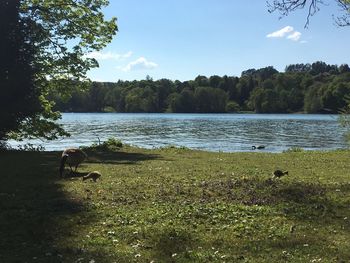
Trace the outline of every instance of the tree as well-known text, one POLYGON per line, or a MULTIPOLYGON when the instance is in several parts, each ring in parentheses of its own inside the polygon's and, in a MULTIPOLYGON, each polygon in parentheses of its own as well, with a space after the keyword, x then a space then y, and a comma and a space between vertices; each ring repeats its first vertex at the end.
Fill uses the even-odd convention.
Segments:
POLYGON ((349 82, 345 81, 342 81, 341 78, 335 78, 332 82, 327 85, 325 85, 324 90, 321 97, 321 100, 324 107, 328 111, 334 113, 338 113, 342 109, 346 107, 347 103, 345 98, 350 94, 350 86, 349 82))
POLYGON ((169 105, 169 111, 176 113, 191 113, 195 112, 196 109, 195 98, 192 90, 186 89, 184 89, 180 94, 176 93, 170 94, 168 101, 169 105))
POLYGON ((285 71, 286 73, 293 72, 309 72, 311 69, 311 64, 307 63, 307 64, 300 63, 302 64, 293 64, 286 66, 285 71))
POLYGON ((318 113, 322 112, 323 108, 323 104, 322 103, 320 94, 321 92, 322 84, 318 83, 315 84, 309 88, 305 95, 304 100, 304 111, 307 113, 318 113))
POLYGON ((108 0, 38 0, 22 0, 21 16, 31 19, 35 26, 36 35, 35 44, 41 48, 36 58, 42 65, 40 78, 47 79, 48 75, 51 79, 60 79, 64 78, 81 80, 85 79, 85 75, 88 70, 99 65, 96 60, 86 57, 88 52, 101 50, 106 44, 110 42, 117 29, 115 22, 117 18, 113 18, 109 21, 105 21, 101 8, 108 5, 108 0))
POLYGON ((156 87, 158 99, 158 107, 161 112, 165 111, 167 107, 167 106, 166 102, 169 95, 174 89, 174 83, 171 81, 167 79, 161 79, 156 82, 156 87))
POLYGON ((278 73, 278 71, 271 66, 267 66, 269 67, 262 68, 258 70, 254 73, 254 76, 260 81, 258 82, 262 82, 266 80, 271 78, 274 75, 278 73))
POLYGON ((250 75, 246 75, 242 73, 242 77, 240 78, 238 83, 237 85, 237 89, 239 93, 239 103, 242 107, 246 101, 249 97, 251 92, 254 88, 255 87, 253 77, 250 75))
POLYGON ((152 88, 148 86, 144 88, 138 87, 133 89, 126 95, 125 102, 126 103, 125 108, 126 112, 158 112, 158 99, 157 94, 151 89, 152 88))
POLYGON ((197 112, 202 113, 218 113, 225 112, 226 110, 226 105, 228 100, 228 96, 227 95, 223 90, 217 89, 210 87, 197 87, 194 94, 196 102, 197 112))
POLYGON ((262 88, 260 87, 253 90, 249 99, 249 104, 251 108, 253 108, 256 113, 277 113, 284 112, 281 110, 280 103, 279 95, 275 90, 268 88, 262 88))
MULTIPOLYGON (((315 15, 320 9, 320 5, 325 5, 327 4, 322 0, 274 0, 272 2, 268 0, 268 11, 273 12, 278 11, 282 16, 286 16, 290 13, 298 9, 308 8, 307 18, 305 25, 306 28, 309 24, 311 16, 315 15)), ((337 25, 340 26, 350 26, 350 0, 333 0, 339 7, 342 13, 334 18, 337 25)))
MULTIPOLYGON (((305 73, 301 73, 297 72, 298 73, 292 73, 278 74, 276 77, 276 89, 280 96, 281 103, 286 104, 282 106, 284 111, 289 112, 297 112, 303 110, 304 96, 304 89, 302 83, 305 73)), ((308 85, 309 86, 312 84, 308 85)))
POLYGON ((339 73, 341 74, 345 73, 350 72, 350 68, 349 68, 348 64, 343 64, 339 66, 339 73))
POLYGON ((205 87, 209 86, 209 81, 207 77, 205 76, 198 75, 195 79, 194 81, 195 81, 197 87, 201 86, 205 87))
MULTIPOLYGON (((65 133, 54 121, 60 117, 59 113, 53 111, 54 104, 48 100, 48 95, 50 91, 55 90, 57 94, 69 96, 73 89, 73 85, 62 85, 62 81, 67 84, 67 80, 75 80, 69 83, 86 83, 86 74, 89 69, 99 66, 97 61, 86 56, 89 52, 101 50, 105 45, 111 41, 113 36, 117 32, 116 18, 106 21, 101 10, 104 6, 108 5, 108 0, 19 0, 20 6, 17 10, 17 14, 21 21, 27 21, 31 26, 31 38, 28 40, 23 39, 21 44, 29 43, 36 48, 33 61, 35 61, 36 71, 34 75, 35 83, 38 92, 35 96, 40 100, 40 105, 41 109, 32 114, 23 112, 26 116, 16 130, 8 129, 5 133, 13 132, 17 132, 17 138, 28 137, 43 137, 48 139, 52 139, 65 133)), ((7 17, 9 15, 4 12, 3 16, 7 17)), ((0 139, 6 139, 3 135, 0 139)), ((2 60, 0 63, 6 63, 2 60)))
POLYGON ((0 142, 5 141, 8 137, 8 132, 11 131, 15 132, 19 130, 20 123, 27 119, 35 115, 43 109, 40 103, 40 87, 36 86, 35 74, 39 71, 35 62, 35 57, 37 50, 32 41, 33 33, 31 21, 27 19, 21 19, 19 14, 20 2, 19 0, 0 1, 0 35, 2 36, 0 52, 0 81, 1 85, 0 108, 0 142))
POLYGON ((237 112, 240 110, 239 104, 237 102, 233 101, 228 101, 228 102, 226 106, 226 112, 230 113, 237 112))
POLYGON ((217 88, 218 88, 220 83, 222 79, 220 76, 214 75, 209 78, 209 83, 210 87, 217 88))

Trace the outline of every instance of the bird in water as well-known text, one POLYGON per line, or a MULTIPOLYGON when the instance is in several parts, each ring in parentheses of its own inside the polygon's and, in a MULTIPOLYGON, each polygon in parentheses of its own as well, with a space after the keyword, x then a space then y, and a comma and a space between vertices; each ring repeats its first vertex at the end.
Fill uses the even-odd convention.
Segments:
POLYGON ((81 150, 76 148, 71 148, 64 150, 61 157, 60 170, 60 175, 62 178, 65 164, 68 164, 71 170, 72 173, 73 171, 72 167, 75 167, 75 171, 74 171, 75 173, 79 165, 80 164, 87 158, 87 154, 81 150))
POLYGON ((273 178, 279 178, 285 175, 288 175, 288 171, 276 170, 273 172, 273 178))
POLYGON ((92 179, 95 183, 97 179, 101 177, 101 173, 97 171, 92 171, 94 172, 91 172, 85 176, 83 176, 83 181, 87 180, 88 179, 92 179))
POLYGON ((256 145, 258 146, 253 145, 252 148, 252 150, 261 149, 265 149, 265 146, 263 145, 256 145))

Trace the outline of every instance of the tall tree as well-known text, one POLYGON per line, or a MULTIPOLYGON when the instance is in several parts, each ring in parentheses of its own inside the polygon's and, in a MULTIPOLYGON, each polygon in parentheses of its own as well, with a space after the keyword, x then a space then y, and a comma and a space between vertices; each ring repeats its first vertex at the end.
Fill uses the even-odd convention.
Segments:
POLYGON ((40 87, 37 85, 35 77, 38 71, 37 65, 35 62, 35 57, 37 49, 33 44, 33 28, 30 20, 25 18, 21 18, 19 14, 20 0, 8 0, 6 1, 0 1, 0 34, 3 38, 0 42, 0 90, 1 94, 0 99, 0 142, 7 140, 9 131, 15 132, 19 130, 20 123, 29 118, 34 116, 43 109, 40 103, 40 87))
MULTIPOLYGON (((87 70, 98 66, 97 61, 86 56, 87 53, 101 50, 105 45, 111 41, 113 36, 117 32, 116 18, 106 21, 101 9, 109 4, 108 0, 19 0, 20 8, 16 10, 18 17, 23 21, 30 21, 32 33, 30 41, 37 49, 34 55, 34 59, 36 67, 35 78, 35 85, 39 93, 35 95, 40 99, 41 109, 34 114, 27 114, 27 118, 24 118, 19 128, 15 130, 9 130, 6 132, 17 132, 18 138, 25 137, 42 137, 51 139, 65 133, 59 126, 53 122, 59 118, 59 113, 52 110, 54 104, 48 100, 48 92, 54 89, 56 93, 65 96, 69 95, 73 89, 73 85, 66 85, 69 83, 85 83, 87 70), (66 80, 75 80, 69 82, 66 80), (63 81, 65 85, 61 85, 63 81)), ((7 17, 9 15, 4 12, 3 16, 7 17)))

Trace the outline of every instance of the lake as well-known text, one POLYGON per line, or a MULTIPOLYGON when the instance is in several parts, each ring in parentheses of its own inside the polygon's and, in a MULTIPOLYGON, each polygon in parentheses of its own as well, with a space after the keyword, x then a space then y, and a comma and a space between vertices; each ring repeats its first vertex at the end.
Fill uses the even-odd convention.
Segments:
MULTIPOLYGON (((61 150, 67 147, 75 147, 97 143, 99 138, 102 142, 110 137, 116 137, 124 143, 146 148, 162 147, 171 145, 184 146, 189 148, 216 151, 232 152, 251 151, 253 145, 263 145, 267 147, 261 151, 272 152, 281 152, 292 147, 299 147, 309 150, 322 150, 346 148, 347 146, 344 136, 346 129, 339 125, 337 115, 284 114, 133 114, 111 113, 64 113, 60 122, 72 136, 49 142, 37 140, 25 141, 36 145, 41 144, 48 150, 61 150)), ((18 142, 10 141, 11 146, 17 146, 18 142)))

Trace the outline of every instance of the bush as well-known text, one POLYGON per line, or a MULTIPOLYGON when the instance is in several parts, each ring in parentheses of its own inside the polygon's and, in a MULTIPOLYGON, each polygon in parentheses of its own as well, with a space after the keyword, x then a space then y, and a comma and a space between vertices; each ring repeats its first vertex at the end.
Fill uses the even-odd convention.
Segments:
POLYGON ((111 151, 116 151, 123 147, 123 142, 122 144, 121 140, 111 137, 112 138, 108 138, 107 141, 102 142, 104 143, 93 143, 91 146, 87 147, 85 148, 89 150, 94 150, 111 151))
POLYGON ((107 106, 103 108, 103 112, 108 113, 113 113, 117 111, 113 108, 114 107, 109 106, 107 106))
POLYGON ((239 104, 237 102, 233 101, 229 101, 226 106, 226 112, 230 113, 234 112, 238 112, 240 109, 239 104))

